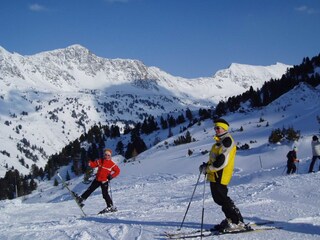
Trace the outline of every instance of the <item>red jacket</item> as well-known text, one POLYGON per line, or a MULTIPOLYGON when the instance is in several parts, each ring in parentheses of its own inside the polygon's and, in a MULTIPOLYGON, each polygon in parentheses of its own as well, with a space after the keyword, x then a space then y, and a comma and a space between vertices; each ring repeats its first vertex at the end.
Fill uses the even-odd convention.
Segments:
POLYGON ((113 178, 117 177, 120 173, 120 168, 111 160, 101 159, 99 159, 95 161, 89 161, 89 165, 91 168, 95 168, 98 167, 98 170, 96 176, 96 180, 100 182, 103 182, 108 181, 108 177, 111 173, 111 177, 113 178))

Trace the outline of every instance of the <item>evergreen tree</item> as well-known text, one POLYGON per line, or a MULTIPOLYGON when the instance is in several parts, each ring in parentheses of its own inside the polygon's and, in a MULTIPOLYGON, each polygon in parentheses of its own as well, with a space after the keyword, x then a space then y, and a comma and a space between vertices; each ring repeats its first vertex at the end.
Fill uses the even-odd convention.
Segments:
POLYGON ((216 107, 215 112, 216 116, 219 117, 220 117, 226 114, 227 112, 227 105, 224 101, 220 101, 216 107))
POLYGON ((193 120, 193 116, 191 110, 188 108, 186 111, 186 118, 191 122, 193 120))
POLYGON ((185 119, 183 114, 180 114, 177 119, 176 122, 177 124, 181 124, 185 122, 185 119))
POLYGON ((276 143, 281 142, 284 137, 283 133, 282 132, 278 127, 277 129, 276 129, 272 131, 270 136, 269 137, 269 142, 272 143, 276 143))
POLYGON ((147 121, 147 118, 145 118, 141 126, 141 130, 143 134, 144 133, 147 134, 151 132, 150 127, 149 129, 149 125, 147 121))
POLYGON ((176 121, 172 115, 169 116, 168 114, 168 119, 169 127, 175 127, 176 125, 176 121))
POLYGON ((95 143, 94 145, 93 143, 92 148, 92 157, 89 159, 94 160, 100 158, 101 154, 100 156, 100 150, 95 143))
POLYGON ((156 130, 158 130, 158 126, 156 121, 155 120, 153 116, 149 116, 149 117, 144 119, 143 124, 141 126, 141 132, 147 134, 149 134, 156 130))
POLYGON ((30 182, 30 187, 31 191, 38 189, 37 188, 37 184, 35 180, 33 179, 31 179, 30 182))
POLYGON ((295 129, 293 127, 289 127, 286 131, 286 139, 290 141, 298 141, 300 137, 300 131, 293 130, 295 129))
POLYGON ((30 172, 33 177, 36 178, 39 176, 39 171, 40 171, 38 166, 36 164, 32 164, 31 167, 31 168, 30 172))
POLYGON ((129 142, 131 143, 128 143, 126 152, 125 153, 125 158, 128 159, 132 157, 133 149, 134 151, 133 143, 129 142))
POLYGON ((192 142, 192 138, 190 133, 188 130, 185 135, 186 136, 179 136, 178 139, 174 140, 174 144, 177 145, 184 144, 192 142))
POLYGON ((114 125, 111 126, 110 134, 110 138, 113 138, 120 137, 120 130, 118 126, 114 125))
POLYGON ((143 140, 141 139, 139 135, 135 135, 131 137, 131 142, 128 144, 126 154, 125 152, 125 156, 127 159, 132 157, 135 150, 137 154, 139 154, 147 149, 147 147, 143 140))
POLYGON ((127 122, 126 125, 124 127, 124 133, 123 134, 125 135, 131 132, 132 129, 131 128, 127 122))
POLYGON ((149 126, 152 132, 158 130, 159 130, 158 124, 154 117, 155 116, 150 116, 148 120, 149 120, 149 126))
POLYGON ((189 131, 187 131, 185 136, 187 144, 188 142, 189 144, 192 140, 192 139, 191 135, 189 131))
POLYGON ((110 137, 111 133, 110 129, 108 125, 107 125, 103 127, 104 133, 104 134, 106 137, 110 137))
POLYGON ((211 111, 209 110, 200 108, 199 111, 200 120, 202 120, 209 119, 211 116, 211 111))
POLYGON ((0 200, 3 200, 8 199, 8 190, 9 188, 8 183, 4 178, 0 178, 0 200))
POLYGON ((80 147, 80 143, 78 139, 76 139, 72 144, 72 151, 71 156, 74 156, 80 153, 81 149, 80 147))
POLYGON ((98 144, 99 152, 99 156, 103 156, 103 152, 106 146, 105 143, 105 139, 103 138, 101 138, 98 144))
POLYGON ((124 143, 123 145, 122 141, 119 141, 117 144, 116 148, 116 152, 121 155, 125 154, 124 153, 124 143))
POLYGON ((165 120, 164 119, 161 115, 160 122, 162 129, 167 129, 168 127, 168 122, 165 120))

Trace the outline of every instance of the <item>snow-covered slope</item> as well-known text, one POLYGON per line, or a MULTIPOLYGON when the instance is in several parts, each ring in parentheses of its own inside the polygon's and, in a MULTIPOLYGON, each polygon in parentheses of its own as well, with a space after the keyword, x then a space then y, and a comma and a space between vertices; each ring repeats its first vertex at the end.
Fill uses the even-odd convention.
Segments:
POLYGON ((28 174, 33 163, 42 168, 46 163, 48 156, 59 151, 68 143, 79 137, 95 124, 117 124, 121 126, 126 122, 132 122, 143 121, 146 115, 150 114, 154 116, 166 115, 174 112, 185 111, 187 107, 193 110, 213 107, 222 99, 247 90, 250 84, 256 87, 260 86, 271 78, 280 78, 290 66, 282 64, 278 64, 267 67, 233 64, 229 69, 221 70, 217 76, 197 79, 187 79, 173 76, 155 67, 148 67, 138 60, 120 59, 107 59, 99 57, 80 45, 73 45, 66 48, 41 53, 31 56, 23 56, 16 53, 10 53, 0 46, 0 137, 1 141, 0 152, 6 151, 0 157, 0 178, 9 169, 13 167, 23 174, 28 174))
MULTIPOLYGON (((42 198, 48 199, 46 194, 51 192, 49 201, 36 202, 35 200, 23 202, 19 200, 0 202, 1 214, 0 239, 45 239, 52 240, 56 239, 93 240, 111 239, 124 240, 137 239, 141 240, 164 239, 163 231, 176 231, 180 226, 197 179, 197 169, 192 173, 183 175, 173 174, 156 174, 137 177, 131 176, 124 176, 112 182, 112 193, 119 210, 117 213, 101 216, 95 214, 105 206, 99 189, 87 201, 87 205, 83 208, 89 216, 81 218, 81 212, 65 190, 55 187, 43 187, 42 198)), ((275 221, 272 225, 283 228, 279 230, 220 236, 219 239, 248 240, 309 239, 319 239, 320 217, 319 211, 320 195, 317 190, 320 179, 320 174, 301 174, 290 176, 282 176, 281 168, 268 175, 265 180, 256 179, 250 182, 233 184, 229 189, 230 195, 242 212, 246 222, 254 222, 275 221)), ((204 183, 202 176, 181 231, 189 231, 193 229, 200 229, 204 183)), ((219 223, 224 217, 219 207, 213 203, 208 184, 205 189, 204 216, 204 228, 210 228, 214 224, 219 223)), ((265 170, 258 173, 260 177, 270 170, 265 170)), ((306 170, 305 166, 299 170, 306 170)))
MULTIPOLYGON (((111 215, 97 216, 96 213, 105 206, 100 190, 96 190, 91 197, 87 199, 84 210, 89 216, 81 218, 81 212, 66 190, 61 185, 53 187, 53 179, 49 182, 41 182, 38 190, 31 195, 11 201, 0 201, 0 235, 1 239, 120 239, 124 240, 133 239, 145 240, 154 239, 166 239, 160 234, 166 231, 174 231, 180 226, 197 179, 199 175, 198 166, 209 157, 201 151, 209 150, 214 141, 212 137, 214 133, 212 122, 208 120, 188 130, 196 141, 188 144, 176 146, 171 145, 178 135, 160 143, 137 157, 136 162, 124 163, 119 155, 112 158, 121 166, 121 175, 111 181, 111 189, 114 202, 120 211, 111 215), (187 156, 188 148, 194 152, 191 156, 187 156)), ((283 228, 279 230, 219 236, 222 239, 273 240, 284 239, 320 239, 320 195, 319 189, 320 172, 309 174, 307 173, 311 158, 311 139, 313 134, 319 134, 320 122, 319 124, 320 109, 318 105, 320 96, 320 88, 314 89, 305 84, 301 84, 268 106, 258 110, 228 115, 226 119, 230 122, 232 135, 240 147, 245 143, 250 145, 250 150, 238 150, 234 176, 229 187, 229 194, 241 211, 246 222, 274 221, 273 225, 283 228), (268 144, 268 138, 273 128, 289 127, 302 131, 299 141, 272 145, 268 144), (294 145, 298 147, 299 164, 297 174, 288 176, 285 173, 287 153, 294 145), (237 131, 242 125, 243 131, 237 131)), ((202 175, 183 227, 184 231, 200 227, 202 207, 204 207, 204 227, 208 228, 224 219, 220 208, 213 202, 208 184, 204 184, 202 175), (205 190, 205 200, 203 205, 203 190, 205 190)), ((82 183, 82 178, 75 178, 70 181, 70 188, 79 194, 89 186, 82 183)), ((66 176, 66 170, 71 171, 68 166, 60 169, 61 176, 66 176)), ((314 170, 319 170, 317 164, 314 170)))

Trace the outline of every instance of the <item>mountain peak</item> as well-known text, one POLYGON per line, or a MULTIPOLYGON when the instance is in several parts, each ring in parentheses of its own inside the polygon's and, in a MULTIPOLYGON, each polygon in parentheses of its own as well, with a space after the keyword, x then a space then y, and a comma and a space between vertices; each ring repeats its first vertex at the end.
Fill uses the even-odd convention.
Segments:
POLYGON ((266 66, 258 66, 243 64, 236 63, 232 63, 229 68, 220 70, 216 72, 216 73, 213 77, 222 81, 231 81, 246 89, 247 89, 251 86, 255 88, 262 86, 263 82, 268 81, 273 78, 273 79, 277 78, 286 72, 287 69, 291 67, 291 66, 279 63, 274 65, 266 66))
POLYGON ((79 44, 73 44, 75 45, 71 45, 65 48, 55 50, 47 52, 50 53, 62 52, 67 55, 73 54, 71 55, 88 55, 92 53, 88 49, 83 46, 79 44))
POLYGON ((88 54, 91 52, 88 49, 83 46, 79 44, 73 44, 75 45, 71 45, 65 48, 64 50, 67 51, 73 51, 80 52, 88 54))
POLYGON ((236 63, 231 63, 231 64, 228 68, 229 70, 234 71, 244 70, 248 69, 257 68, 263 69, 267 68, 284 67, 288 68, 288 65, 278 62, 277 62, 274 64, 266 66, 260 65, 252 65, 236 63))
POLYGON ((79 44, 75 44, 71 45, 65 48, 68 49, 82 49, 89 50, 83 46, 79 44))

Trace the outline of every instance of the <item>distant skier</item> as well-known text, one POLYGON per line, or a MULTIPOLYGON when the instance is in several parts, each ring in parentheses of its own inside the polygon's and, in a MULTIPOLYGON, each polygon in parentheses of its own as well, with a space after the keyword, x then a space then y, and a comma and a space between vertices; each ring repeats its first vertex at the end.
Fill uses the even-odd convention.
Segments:
POLYGON ((215 225, 213 229, 223 232, 233 232, 246 230, 246 226, 243 222, 243 218, 239 210, 235 205, 231 198, 227 196, 228 190, 227 186, 231 180, 234 168, 234 163, 236 152, 236 146, 234 141, 228 130, 229 126, 228 122, 223 119, 218 119, 214 121, 215 137, 216 143, 212 146, 209 157, 209 161, 207 163, 203 163, 199 168, 200 172, 207 174, 207 180, 210 181, 210 186, 213 199, 215 203, 221 206, 226 218, 219 224, 215 225))
POLYGON ((297 158, 297 152, 298 150, 296 146, 294 146, 293 150, 289 151, 287 154, 287 174, 294 174, 296 172, 297 168, 295 164, 296 162, 300 162, 299 161, 297 158))
MULTIPOLYGON (((317 159, 320 159, 320 142, 317 136, 315 134, 312 139, 311 145, 312 149, 312 156, 313 154, 312 160, 309 167, 309 173, 313 172, 313 168, 315 163, 317 159)), ((320 165, 319 167, 319 172, 320 170, 320 165)))
POLYGON ((120 174, 120 169, 115 162, 112 161, 111 156, 112 152, 109 148, 104 151, 104 158, 93 161, 91 159, 89 162, 89 166, 92 168, 98 168, 97 172, 96 177, 91 184, 87 190, 80 196, 76 195, 77 200, 79 204, 83 205, 83 203, 91 194, 93 192, 99 187, 101 187, 103 198, 104 198, 107 205, 107 207, 102 211, 100 212, 113 212, 117 210, 116 207, 113 206, 113 202, 108 192, 109 182, 120 174))

